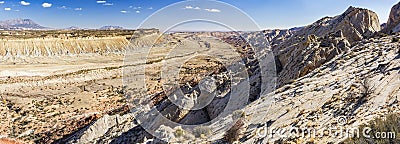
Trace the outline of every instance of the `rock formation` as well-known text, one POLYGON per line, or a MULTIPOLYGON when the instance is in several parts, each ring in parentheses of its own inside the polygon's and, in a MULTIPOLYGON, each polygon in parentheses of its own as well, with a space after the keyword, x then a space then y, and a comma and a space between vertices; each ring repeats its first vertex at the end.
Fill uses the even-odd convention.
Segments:
POLYGON ((271 30, 265 30, 263 31, 264 35, 270 43, 271 46, 277 45, 289 38, 293 35, 293 33, 297 31, 299 29, 295 28, 294 29, 286 30, 281 30, 277 29, 271 30))
MULTIPOLYGON (((98 54, 102 55, 111 54, 123 54, 129 43, 129 39, 141 37, 157 37, 159 31, 156 29, 141 29, 137 30, 126 30, 110 31, 106 30, 102 31, 88 30, 69 30, 60 32, 56 31, 3 31, 0 43, 0 62, 11 62, 20 61, 20 59, 25 59, 33 57, 46 56, 44 57, 86 54, 98 54)), ((146 41, 148 43, 152 43, 155 38, 146 41)), ((143 39, 141 43, 146 42, 143 39)), ((25 62, 30 60, 21 60, 25 62)))
POLYGON ((281 85, 288 83, 292 80, 298 78, 307 74, 324 63, 340 53, 349 49, 351 45, 356 43, 356 42, 369 37, 380 30, 380 22, 375 12, 365 9, 349 7, 344 13, 335 17, 325 17, 312 24, 305 27, 293 34, 290 38, 278 45, 273 47, 278 65, 279 78, 278 83, 281 85))
POLYGON ((398 3, 392 7, 390 13, 389 18, 384 29, 381 31, 388 34, 395 33, 400 31, 400 2, 398 3))

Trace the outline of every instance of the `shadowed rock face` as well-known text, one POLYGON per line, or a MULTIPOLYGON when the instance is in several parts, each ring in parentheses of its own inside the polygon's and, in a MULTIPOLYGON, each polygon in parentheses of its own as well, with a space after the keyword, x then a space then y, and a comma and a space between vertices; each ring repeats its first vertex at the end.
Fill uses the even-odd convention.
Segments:
POLYGON ((382 25, 381 23, 381 29, 383 30, 387 27, 387 23, 383 23, 382 25))
POLYGON ((292 37, 278 45, 273 47, 274 52, 277 59, 279 76, 278 85, 282 85, 307 74, 327 61, 333 58, 333 57, 350 48, 350 45, 365 38, 369 37, 380 30, 380 25, 378 17, 375 13, 369 10, 359 8, 349 7, 343 14, 333 17, 325 17, 312 24, 307 26, 302 29, 297 31, 292 37))
POLYGON ((382 32, 390 34, 391 33, 395 32, 399 32, 400 30, 400 2, 398 3, 392 7, 389 17, 389 18, 385 27, 382 31, 382 32))

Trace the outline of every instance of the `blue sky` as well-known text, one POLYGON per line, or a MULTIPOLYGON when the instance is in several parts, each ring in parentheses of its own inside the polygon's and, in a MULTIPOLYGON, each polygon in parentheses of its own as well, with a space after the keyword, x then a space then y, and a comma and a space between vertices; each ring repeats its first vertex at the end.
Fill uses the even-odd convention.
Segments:
MULTIPOLYGON (((44 26, 55 28, 64 28, 72 26, 76 26, 84 28, 97 28, 106 25, 116 25, 128 28, 137 28, 142 21, 158 10, 169 5, 179 2, 179 0, 23 0, 0 0, 0 20, 19 18, 29 18, 44 26)), ((381 23, 386 23, 391 7, 399 1, 395 0, 230 0, 221 0, 238 8, 246 13, 257 22, 261 29, 284 28, 288 28, 307 25, 325 16, 334 16, 342 13, 350 6, 366 8, 374 11, 379 15, 381 23)), ((214 15, 221 12, 225 17, 236 18, 237 23, 242 23, 240 17, 238 18, 234 15, 230 15, 226 8, 209 5, 193 4, 189 2, 177 7, 173 7, 177 10, 170 11, 164 18, 179 17, 183 15, 200 15, 205 16, 214 15), (189 12, 197 9, 198 6, 200 11, 193 13, 189 12)), ((162 19, 157 23, 163 23, 162 19)))

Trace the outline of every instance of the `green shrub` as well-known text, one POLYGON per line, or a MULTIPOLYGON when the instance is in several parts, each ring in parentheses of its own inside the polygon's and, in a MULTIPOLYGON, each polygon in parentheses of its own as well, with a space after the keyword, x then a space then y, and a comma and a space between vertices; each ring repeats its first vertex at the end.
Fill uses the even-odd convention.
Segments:
POLYGON ((186 132, 180 127, 178 127, 177 129, 176 127, 174 134, 176 137, 180 137, 184 136, 186 132))
POLYGON ((193 134, 198 138, 205 138, 210 135, 212 134, 212 132, 211 128, 210 128, 206 126, 199 126, 195 128, 194 127, 193 134))
POLYGON ((369 124, 365 125, 361 125, 359 128, 359 137, 355 137, 349 138, 344 141, 345 144, 349 144, 368 143, 381 144, 396 143, 400 143, 400 114, 388 114, 385 119, 380 118, 370 121, 369 124), (395 136, 395 138, 374 138, 375 134, 379 133, 378 132, 382 133, 383 132, 387 133, 390 132, 394 132, 395 136), (370 135, 370 138, 363 136, 363 130, 368 127, 372 130, 367 134, 370 135))

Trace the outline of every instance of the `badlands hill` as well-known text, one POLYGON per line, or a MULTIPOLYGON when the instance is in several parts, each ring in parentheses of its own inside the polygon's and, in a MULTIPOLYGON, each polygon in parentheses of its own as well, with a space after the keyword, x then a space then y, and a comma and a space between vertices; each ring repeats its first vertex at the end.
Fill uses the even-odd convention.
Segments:
POLYGON ((101 55, 114 54, 123 54, 126 47, 129 43, 130 39, 144 33, 158 33, 158 31, 153 29, 147 30, 112 30, 114 31, 106 30, 52 30, 40 31, 36 30, 32 31, 0 31, 1 38, 0 45, 0 59, 2 63, 35 63, 36 60, 32 60, 36 57, 42 57, 63 56, 85 54, 97 54, 101 55))

